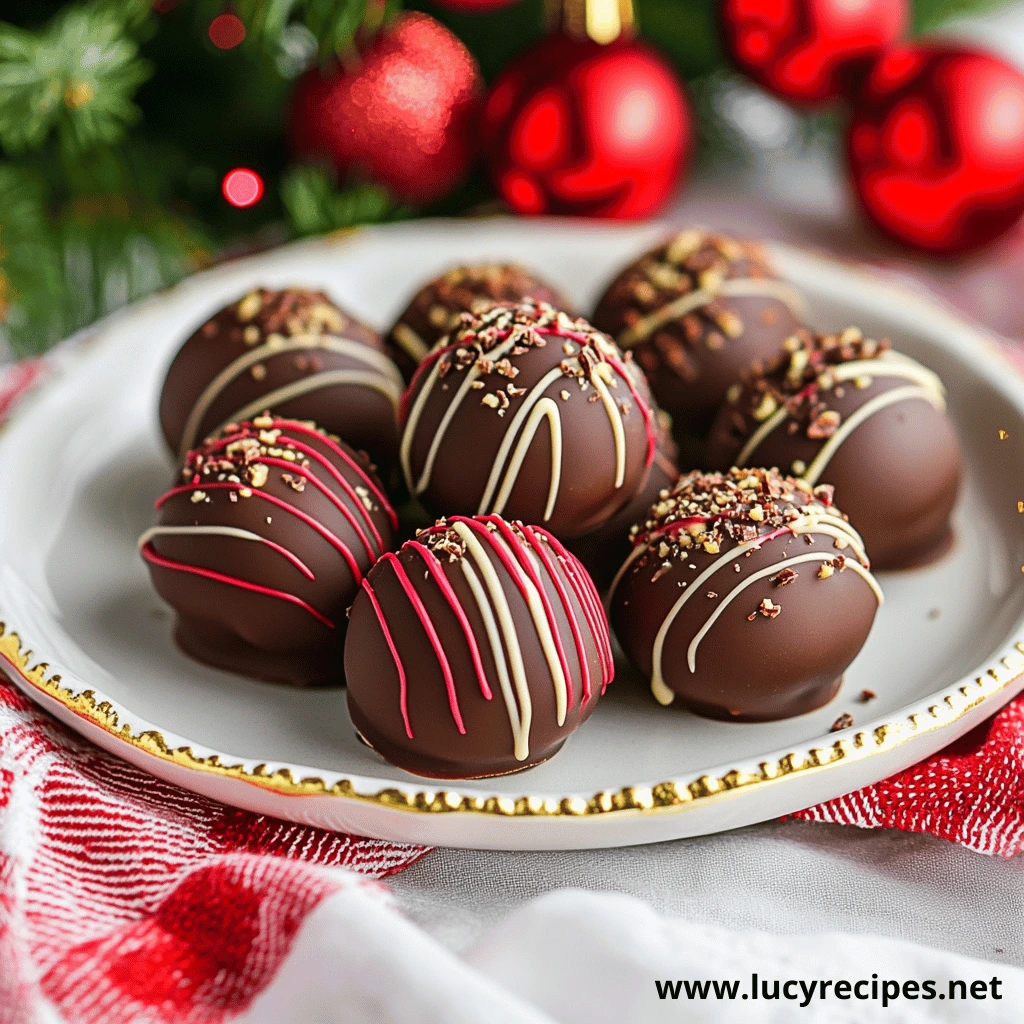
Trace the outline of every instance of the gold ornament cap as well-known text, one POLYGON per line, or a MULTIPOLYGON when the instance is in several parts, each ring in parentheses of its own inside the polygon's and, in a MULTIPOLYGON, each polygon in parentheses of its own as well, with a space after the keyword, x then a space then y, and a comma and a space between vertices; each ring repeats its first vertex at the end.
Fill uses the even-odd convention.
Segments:
POLYGON ((607 44, 622 36, 633 35, 634 19, 633 0, 545 0, 545 17, 546 27, 549 32, 561 32, 578 39, 588 38, 600 44, 607 44))

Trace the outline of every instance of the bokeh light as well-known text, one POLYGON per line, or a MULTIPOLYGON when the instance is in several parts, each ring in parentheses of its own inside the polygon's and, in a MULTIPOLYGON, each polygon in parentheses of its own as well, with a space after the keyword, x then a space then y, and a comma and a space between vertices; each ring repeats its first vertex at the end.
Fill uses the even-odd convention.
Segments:
POLYGON ((238 208, 246 208, 254 205, 262 198, 264 190, 263 179, 254 171, 247 168, 235 168, 227 173, 222 180, 222 191, 225 198, 230 204, 238 208))
POLYGON ((241 44, 245 38, 246 34, 245 25, 237 15, 229 13, 225 13, 214 18, 209 27, 208 34, 213 45, 222 50, 229 50, 241 44))

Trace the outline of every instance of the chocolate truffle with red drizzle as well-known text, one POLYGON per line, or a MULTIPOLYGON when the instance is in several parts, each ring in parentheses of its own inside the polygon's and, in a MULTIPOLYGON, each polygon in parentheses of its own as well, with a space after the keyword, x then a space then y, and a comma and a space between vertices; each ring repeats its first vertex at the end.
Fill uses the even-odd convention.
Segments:
POLYGON ((888 342, 865 338, 857 328, 850 328, 840 334, 814 336, 803 330, 786 341, 783 353, 762 373, 733 388, 717 419, 708 446, 709 465, 720 470, 733 465, 775 466, 814 485, 820 482, 834 485, 836 498, 862 536, 876 570, 910 568, 934 561, 948 550, 952 541, 950 518, 961 483, 962 459, 956 432, 946 412, 943 383, 931 370, 891 349, 888 342))
POLYGON ((158 593, 177 610, 176 642, 188 655, 214 666, 262 680, 299 685, 340 683, 345 615, 369 566, 390 549, 397 519, 364 456, 308 422, 266 415, 228 427, 188 454, 178 483, 158 500, 159 523, 140 538, 139 545, 158 593))
POLYGON ((385 349, 398 366, 406 380, 410 380, 416 368, 429 351, 445 336, 460 324, 460 317, 463 312, 480 313, 496 302, 518 302, 526 298, 547 302, 557 308, 572 312, 570 306, 554 287, 543 281, 526 268, 513 264, 486 263, 455 266, 423 286, 414 296, 385 339, 385 349))
POLYGON ((160 401, 160 422, 168 446, 180 456, 228 423, 248 419, 268 410, 286 417, 313 421, 358 449, 365 449, 381 465, 393 462, 397 444, 397 407, 404 384, 401 374, 384 352, 379 335, 336 305, 323 292, 292 288, 276 291, 257 287, 207 320, 181 347, 168 371, 160 401))
POLYGON ((595 325, 615 338, 622 349, 632 352, 649 380, 658 404, 672 416, 677 432, 704 434, 729 388, 753 364, 775 357, 785 339, 803 324, 804 304, 796 288, 776 277, 761 250, 753 244, 691 228, 673 236, 625 268, 606 290, 593 317, 595 325))
POLYGON ((617 345, 582 319, 575 319, 547 304, 526 300, 518 305, 497 305, 478 315, 464 314, 461 326, 423 360, 403 398, 400 461, 410 492, 435 514, 499 514, 544 526, 560 537, 577 536, 598 528, 635 496, 653 459, 656 438, 651 414, 617 345))
POLYGON ((742 469, 723 474, 687 473, 652 510, 635 535, 634 548, 611 587, 612 624, 627 656, 651 682, 652 695, 666 707, 675 701, 704 716, 737 721, 768 721, 806 713, 828 702, 837 692, 844 672, 866 641, 882 597, 860 539, 844 515, 831 502, 831 488, 784 477, 774 470, 742 469))
POLYGON ((366 578, 351 610, 345 657, 349 711, 355 727, 367 743, 390 762, 415 774, 439 778, 476 778, 511 773, 549 759, 590 713, 614 675, 607 625, 598 595, 581 564, 547 530, 488 516, 443 519, 377 562, 366 578))

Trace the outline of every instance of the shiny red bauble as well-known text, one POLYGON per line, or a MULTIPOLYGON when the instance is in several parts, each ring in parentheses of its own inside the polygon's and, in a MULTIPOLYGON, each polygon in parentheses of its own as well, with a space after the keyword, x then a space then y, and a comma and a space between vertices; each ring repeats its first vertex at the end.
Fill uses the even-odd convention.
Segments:
POLYGON ((385 185, 396 197, 416 204, 428 203, 452 191, 465 176, 476 153, 476 131, 483 86, 475 60, 459 39, 438 21, 422 13, 412 12, 399 15, 375 36, 350 67, 310 71, 298 82, 292 98, 290 131, 293 147, 300 156, 327 155, 343 175, 353 173, 385 185))
POLYGON ((437 6, 462 13, 484 13, 509 6, 520 0, 432 0, 437 6))
POLYGON ((791 102, 806 105, 821 103, 849 93, 879 53, 899 40, 910 22, 910 0, 724 0, 721 10, 723 43, 739 68, 765 88, 791 102))
POLYGON ((964 47, 936 42, 902 46, 887 52, 873 68, 856 102, 848 133, 848 158, 855 191, 869 217, 887 234, 918 249, 937 254, 958 254, 983 245, 1009 229, 1024 212, 1024 74, 991 55, 964 47))
POLYGON ((676 190, 690 155, 692 135, 690 108, 678 79, 666 61, 650 47, 626 36, 604 45, 555 33, 518 57, 495 82, 487 101, 484 118, 484 143, 496 187, 512 209, 521 214, 556 214, 637 219, 657 212, 676 190))

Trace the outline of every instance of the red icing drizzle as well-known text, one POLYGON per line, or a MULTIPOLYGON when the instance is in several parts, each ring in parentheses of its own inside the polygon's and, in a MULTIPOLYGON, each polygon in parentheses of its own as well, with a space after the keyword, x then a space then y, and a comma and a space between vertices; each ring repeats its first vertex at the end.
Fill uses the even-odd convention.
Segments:
POLYGON ((460 624, 468 645, 482 695, 489 700, 493 698, 486 676, 477 642, 466 614, 436 555, 422 544, 417 541, 409 541, 402 547, 417 551, 423 558, 430 573, 446 598, 460 624))
POLYGON ((347 463, 363 480, 387 515, 391 523, 393 529, 397 529, 399 522, 397 514, 391 505, 386 495, 365 470, 347 451, 327 436, 299 421, 287 419, 277 419, 276 422, 286 424, 290 430, 312 437, 324 444, 347 463))
POLYGON ((548 542, 559 557, 579 599, 597 646, 602 669, 602 694, 614 677, 614 664, 606 618, 600 603, 600 599, 589 576, 582 567, 577 571, 578 562, 553 534, 540 527, 534 527, 548 542))
POLYGON ((143 546, 140 553, 145 560, 165 569, 185 572, 266 596, 284 600, 304 609, 329 628, 334 630, 335 624, 311 605, 295 595, 256 584, 212 570, 192 565, 164 557, 157 553, 150 542, 143 546))
POLYGON ((624 364, 617 357, 605 355, 605 359, 616 371, 626 384, 641 414, 644 424, 647 441, 647 447, 645 459, 645 468, 649 468, 653 461, 656 448, 657 438, 652 412, 649 407, 640 395, 624 364))
MULTIPOLYGON (((312 447, 281 434, 274 446, 289 447, 310 457, 325 468, 332 478, 336 480, 357 507, 372 533, 379 551, 383 552, 385 546, 372 517, 350 483, 330 461, 312 447)), ((238 432, 206 445, 202 451, 208 453, 218 451, 244 438, 259 438, 257 433, 245 427, 238 432)), ((337 452, 368 484, 378 498, 378 490, 344 450, 335 446, 337 452)), ((378 556, 369 546, 361 529, 346 512, 352 526, 359 534, 372 560, 378 556)), ((310 477, 303 473, 308 478, 337 505, 337 496, 326 490, 318 478, 310 477)), ((385 499, 381 498, 382 507, 394 521, 392 525, 397 525, 395 514, 385 499)), ((297 463, 288 463, 288 468, 297 468, 297 463)), ((261 457, 260 461, 269 461, 269 457, 261 457)), ((274 421, 278 423, 292 421, 274 421)))
POLYGON ((452 716, 460 733, 464 735, 466 731, 460 712, 451 668, 429 614, 414 587, 398 557, 393 552, 388 552, 379 560, 391 565, 402 587, 414 608, 433 648, 443 674, 452 716))
MULTIPOLYGON (((461 338, 428 353, 417 367, 400 400, 399 407, 400 424, 405 425, 412 396, 428 369, 442 357, 459 348, 470 348, 473 341, 461 338)), ((651 410, 638 392, 620 360, 599 352, 600 358, 609 363, 624 380, 641 412, 647 436, 647 446, 646 466, 651 464, 656 444, 656 437, 651 410)), ((594 347, 594 335, 562 328, 556 322, 542 327, 534 327, 535 332, 542 337, 556 337, 573 340, 585 347, 594 347)), ((506 339, 512 332, 508 330, 494 332, 495 339, 499 342, 506 339)))
MULTIPOLYGON (((573 697, 572 678, 562 643, 557 620, 542 582, 531 562, 524 545, 520 539, 502 518, 494 514, 477 517, 483 522, 493 524, 509 546, 515 557, 515 564, 525 571, 537 590, 551 631, 560 665, 565 679, 567 706, 571 708, 573 697)), ((528 601, 528 591, 509 563, 501 546, 494 543, 492 538, 491 546, 510 570, 525 599, 528 601)), ((571 608, 566 613, 571 616, 571 608)))
MULTIPOLYGON (((340 552, 345 559, 357 584, 362 578, 362 573, 351 551, 341 540, 310 516, 284 501, 257 488, 249 488, 253 497, 257 496, 294 515, 315 530, 340 552)), ((155 504, 155 508, 160 509, 165 502, 176 495, 200 491, 224 489, 239 492, 244 485, 227 482, 213 482, 178 486, 171 489, 159 498, 155 504)))
MULTIPOLYGON (((359 524, 351 509, 314 474, 295 463, 274 457, 261 457, 252 461, 259 463, 280 467, 294 472, 311 483, 333 503, 343 515, 356 533, 366 551, 371 563, 377 558, 377 552, 371 543, 370 539, 359 524)), ((380 544, 378 548, 382 549, 384 545, 380 544)), ((353 496, 358 503, 358 498, 353 496)))
POLYGON ((410 740, 414 738, 408 713, 407 700, 407 679, 401 659, 376 596, 368 579, 366 577, 360 582, 370 600, 390 651, 399 676, 400 700, 400 708, 407 736, 410 740))
MULTIPOLYGON (((530 526, 523 526, 522 530, 533 549, 538 555, 554 584, 567 615, 573 636, 582 677, 582 700, 585 704, 591 697, 591 682, 589 666, 577 616, 555 566, 545 547, 541 544, 530 526)), ((595 644, 600 644, 595 636, 595 644)))

